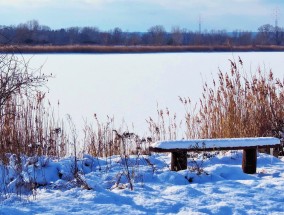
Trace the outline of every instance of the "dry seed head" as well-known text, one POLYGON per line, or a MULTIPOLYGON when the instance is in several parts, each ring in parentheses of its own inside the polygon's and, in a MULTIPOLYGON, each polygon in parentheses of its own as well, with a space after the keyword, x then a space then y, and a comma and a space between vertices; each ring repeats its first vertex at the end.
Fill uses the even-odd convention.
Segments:
POLYGON ((270 70, 269 75, 269 81, 272 81, 274 79, 272 70, 270 70))
POLYGON ((241 58, 240 57, 239 55, 238 57, 240 65, 243 65, 243 62, 241 58))
POLYGON ((183 103, 183 99, 179 96, 178 96, 180 101, 183 103))

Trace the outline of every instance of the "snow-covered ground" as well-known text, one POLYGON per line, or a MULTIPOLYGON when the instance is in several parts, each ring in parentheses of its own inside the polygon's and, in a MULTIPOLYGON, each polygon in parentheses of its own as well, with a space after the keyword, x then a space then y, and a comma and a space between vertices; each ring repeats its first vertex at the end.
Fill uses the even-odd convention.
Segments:
POLYGON ((257 173, 252 175, 242 173, 241 167, 242 155, 241 151, 218 154, 214 157, 196 163, 188 160, 188 165, 192 167, 202 167, 198 174, 189 170, 185 170, 178 172, 169 171, 170 156, 166 154, 159 154, 148 156, 133 157, 127 160, 130 176, 134 186, 134 190, 130 191, 127 176, 127 169, 124 161, 118 155, 107 159, 98 159, 87 156, 78 162, 78 167, 84 180, 91 189, 89 190, 74 186, 72 172, 74 168, 74 160, 70 158, 54 161, 44 158, 37 160, 28 159, 23 167, 21 181, 26 182, 34 180, 38 183, 48 185, 37 188, 33 193, 24 194, 6 193, 10 191, 19 191, 15 185, 20 180, 12 170, 16 169, 11 158, 10 169, 3 172, 3 166, 1 170, 1 194, 0 215, 27 214, 113 214, 226 214, 284 214, 284 159, 278 159, 266 154, 258 154, 257 173), (3 185, 5 177, 7 186, 3 185))

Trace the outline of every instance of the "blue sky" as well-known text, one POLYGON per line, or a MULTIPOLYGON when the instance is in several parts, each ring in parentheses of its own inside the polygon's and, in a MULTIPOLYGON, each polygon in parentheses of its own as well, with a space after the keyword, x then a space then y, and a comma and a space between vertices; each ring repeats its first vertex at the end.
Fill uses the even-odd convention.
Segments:
POLYGON ((49 26, 54 29, 71 27, 72 26, 95 26, 102 30, 107 30, 118 27, 126 31, 145 31, 154 25, 163 25, 169 32, 173 26, 179 26, 194 31, 198 30, 198 21, 200 16, 202 30, 223 29, 230 31, 238 29, 256 31, 259 26, 267 23, 274 24, 274 18, 273 13, 278 7, 279 15, 279 26, 284 27, 284 0, 0 0, 0 10, 1 18, 0 25, 14 25, 28 21, 33 19, 38 20, 40 24, 49 26))

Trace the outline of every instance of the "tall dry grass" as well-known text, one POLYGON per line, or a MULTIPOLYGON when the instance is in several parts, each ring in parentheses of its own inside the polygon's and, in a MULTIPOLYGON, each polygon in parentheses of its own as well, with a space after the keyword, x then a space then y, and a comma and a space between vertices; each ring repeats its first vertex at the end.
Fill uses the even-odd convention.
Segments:
POLYGON ((7 157, 11 154, 17 155, 20 160, 21 155, 34 156, 46 155, 51 156, 64 156, 66 153, 66 137, 63 131, 63 124, 55 119, 52 106, 45 100, 45 94, 41 88, 49 76, 41 74, 39 70, 33 70, 29 68, 28 63, 21 56, 9 55, 4 54, 0 58, 0 138, 0 159, 4 164, 8 162, 9 158, 7 157))
MULTIPOLYGON (((167 108, 163 109, 157 108, 157 117, 149 117, 146 121, 148 129, 147 137, 141 137, 130 131, 126 125, 115 126, 114 117, 109 117, 102 123, 95 114, 92 123, 85 123, 83 145, 83 153, 87 153, 96 157, 109 157, 113 155, 128 155, 148 153, 148 148, 150 143, 161 140, 171 140, 183 138, 189 139, 198 138, 211 138, 265 136, 277 136, 279 131, 284 131, 284 81, 274 77, 272 70, 267 73, 259 68, 255 75, 244 70, 242 60, 238 58, 238 62, 230 61, 230 71, 226 72, 219 71, 217 79, 213 79, 211 85, 205 83, 199 105, 192 105, 190 98, 178 98, 185 108, 185 117, 179 121, 176 113, 172 112, 167 108)), ((30 156, 41 155, 64 157, 68 152, 68 137, 65 133, 64 123, 55 118, 51 105, 45 99, 45 95, 41 90, 30 91, 19 89, 11 95, 1 107, 0 128, 0 158, 4 163, 8 162, 7 154, 26 155, 30 156)), ((6 79, 1 75, 1 81, 6 79)))
POLYGON ((199 138, 218 138, 249 137, 278 136, 278 132, 284 130, 284 80, 275 77, 271 69, 268 73, 259 67, 255 74, 247 73, 243 68, 243 62, 240 57, 237 61, 230 61, 230 72, 225 72, 219 71, 217 80, 213 79, 211 87, 206 83, 204 83, 202 96, 200 100, 200 109, 191 124, 194 123, 199 127, 199 138))
POLYGON ((107 121, 100 121, 95 113, 92 120, 88 123, 86 122, 83 130, 84 132, 84 143, 83 150, 84 152, 96 157, 109 157, 113 155, 118 155, 125 156, 143 154, 148 154, 148 149, 151 142, 153 138, 147 137, 148 138, 141 137, 133 132, 129 131, 129 127, 122 122, 118 127, 115 122, 114 117, 107 116, 107 121))
POLYGON ((272 70, 267 71, 259 67, 256 72, 249 71, 245 71, 242 59, 240 58, 236 61, 229 60, 230 68, 229 72, 218 71, 218 78, 212 79, 212 84, 204 83, 203 87, 203 91, 198 103, 194 103, 188 98, 178 98, 184 107, 185 113, 183 119, 179 121, 176 114, 171 115, 168 109, 163 110, 158 108, 156 120, 151 117, 147 120, 150 136, 154 141, 165 140, 183 139, 212 138, 256 137, 271 136, 280 137, 279 131, 284 131, 284 80, 274 77, 272 70))
POLYGON ((180 133, 182 133, 182 124, 183 122, 177 119, 177 115, 174 111, 173 113, 167 108, 164 109, 160 108, 157 104, 157 113, 156 117, 149 117, 146 121, 146 122, 148 126, 149 137, 147 139, 152 142, 163 140, 172 140, 177 139, 180 137, 180 133))
POLYGON ((43 155, 61 157, 66 155, 66 145, 67 141, 66 136, 64 133, 64 125, 55 119, 54 114, 50 105, 46 105, 44 101, 44 94, 38 92, 35 99, 25 98, 18 96, 14 97, 4 106, 6 114, 1 118, 0 129, 0 157, 2 161, 8 161, 7 154, 14 154, 19 156, 23 155, 32 156, 39 156, 43 155))
POLYGON ((95 121, 88 123, 86 122, 83 130, 84 132, 84 144, 83 148, 86 152, 87 153, 96 157, 105 157, 118 153, 119 145, 115 143, 114 142, 114 132, 113 134, 114 126, 114 119, 111 117, 107 116, 107 121, 105 122, 101 122, 98 118, 96 114, 94 114, 93 119, 95 121))
POLYGON ((162 45, 138 45, 134 46, 130 45, 123 46, 101 45, 20 45, 16 46, 0 46, 0 53, 142 53, 165 52, 228 52, 237 51, 235 52, 244 51, 284 51, 284 46, 268 45, 246 45, 242 46, 220 45, 184 45, 180 46, 162 45))

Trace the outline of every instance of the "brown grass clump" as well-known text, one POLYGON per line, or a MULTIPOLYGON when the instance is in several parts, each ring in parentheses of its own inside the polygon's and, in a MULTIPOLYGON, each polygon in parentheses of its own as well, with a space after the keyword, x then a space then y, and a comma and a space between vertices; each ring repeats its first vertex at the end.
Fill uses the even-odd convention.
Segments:
POLYGON ((150 133, 150 138, 152 142, 163 140, 173 140, 178 138, 180 134, 179 133, 181 129, 181 127, 182 121, 178 122, 176 113, 171 113, 169 109, 168 108, 162 109, 160 109, 157 105, 157 116, 155 121, 151 116, 148 120, 147 118, 146 121, 148 125, 148 130, 150 133))
POLYGON ((193 107, 190 98, 185 98, 179 97, 180 102, 182 103, 185 109, 185 132, 185 138, 188 139, 196 139, 200 138, 200 122, 199 118, 197 114, 198 108, 197 110, 197 105, 196 103, 193 107))
POLYGON ((84 144, 83 148, 87 151, 85 152, 96 157, 106 157, 118 153, 119 145, 115 143, 113 145, 114 135, 113 131, 114 127, 114 119, 108 116, 106 122, 104 123, 100 122, 96 114, 94 114, 94 119, 95 125, 91 123, 85 123, 84 132, 84 144))
POLYGON ((259 68, 256 74, 247 74, 243 69, 243 61, 239 58, 238 62, 230 61, 231 71, 226 73, 219 71, 218 76, 218 80, 213 79, 213 86, 211 87, 206 83, 204 84, 202 97, 200 100, 200 110, 193 122, 198 124, 200 129, 200 138, 222 138, 247 137, 278 136, 278 132, 284 130, 284 80, 276 79, 271 69, 267 74, 259 68))
POLYGON ((0 59, 0 160, 7 164, 9 154, 16 154, 19 159, 21 155, 34 156, 46 155, 57 156, 65 156, 65 145, 66 141, 62 132, 63 126, 54 119, 50 105, 46 106, 45 95, 40 89, 45 83, 50 76, 48 76, 41 74, 40 70, 33 70, 28 67, 28 62, 14 55, 2 55, 0 59))
POLYGON ((113 155, 121 155, 125 156, 143 154, 148 154, 149 143, 151 142, 151 138, 146 138, 140 137, 136 134, 128 130, 127 125, 125 129, 125 126, 123 122, 118 128, 115 127, 114 118, 107 116, 106 123, 99 120, 96 114, 94 114, 94 123, 85 123, 84 132, 84 142, 83 151, 95 157, 109 157, 113 155))

